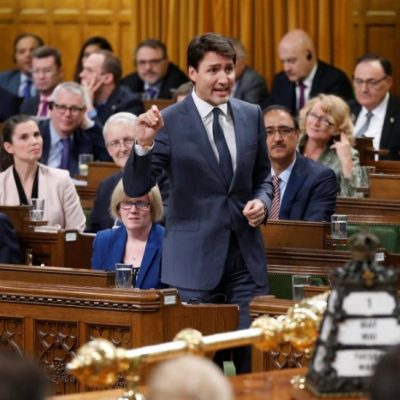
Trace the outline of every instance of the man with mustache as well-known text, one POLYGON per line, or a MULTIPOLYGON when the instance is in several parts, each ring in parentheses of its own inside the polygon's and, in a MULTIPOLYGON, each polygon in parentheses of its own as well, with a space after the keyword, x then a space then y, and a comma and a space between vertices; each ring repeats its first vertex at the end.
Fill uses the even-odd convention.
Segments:
POLYGON ((143 100, 158 99, 172 99, 173 91, 183 83, 187 82, 188 78, 185 73, 180 70, 177 66, 169 61, 166 48, 164 44, 158 40, 154 39, 148 39, 139 44, 135 52, 135 60, 136 72, 130 74, 121 81, 122 84, 128 87, 135 93, 140 93, 143 100))
POLYGON ((264 112, 264 122, 266 133, 266 140, 271 167, 271 175, 274 182, 275 192, 268 220, 293 220, 316 221, 330 221, 330 216, 335 212, 337 186, 335 173, 330 169, 303 156, 296 151, 299 138, 299 129, 297 121, 286 107, 278 105, 274 105, 267 108, 264 112))

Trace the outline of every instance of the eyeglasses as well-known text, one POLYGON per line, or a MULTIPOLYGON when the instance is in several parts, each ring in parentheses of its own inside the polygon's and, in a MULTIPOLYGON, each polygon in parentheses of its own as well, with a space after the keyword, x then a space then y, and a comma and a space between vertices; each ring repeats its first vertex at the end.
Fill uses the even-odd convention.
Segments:
POLYGON ((108 144, 106 145, 114 150, 120 149, 122 146, 131 148, 135 140, 134 138, 122 138, 124 139, 116 140, 106 143, 108 144))
POLYGON ((265 127, 265 129, 267 137, 272 137, 276 134, 274 133, 278 133, 280 136, 285 137, 296 131, 296 129, 292 127, 284 126, 280 126, 276 127, 265 127))
POLYGON ((147 210, 150 208, 151 204, 152 203, 145 201, 139 200, 134 202, 130 201, 123 201, 119 203, 119 207, 124 210, 126 211, 131 210, 131 209, 133 205, 139 210, 147 210))
POLYGON ((161 63, 165 58, 166 57, 163 57, 158 59, 144 60, 138 60, 136 61, 137 65, 138 66, 142 67, 148 64, 152 67, 153 67, 161 63))
POLYGON ((69 106, 61 104, 58 104, 54 102, 52 102, 51 105, 51 107, 56 109, 59 113, 64 114, 68 111, 73 115, 76 116, 86 109, 86 107, 85 106, 81 107, 75 106, 69 106))
POLYGON ((374 88, 378 86, 381 82, 387 79, 387 76, 385 76, 380 79, 373 79, 363 80, 359 78, 353 78, 353 82, 354 86, 359 87, 361 87, 364 83, 367 87, 371 88, 374 88))
POLYGON ((49 75, 55 72, 55 69, 52 67, 46 67, 48 68, 37 69, 33 69, 31 72, 32 75, 38 75, 40 74, 49 75))
POLYGON ((322 125, 325 127, 331 127, 334 125, 328 118, 324 116, 320 116, 312 112, 307 113, 307 117, 310 117, 315 121, 313 122, 318 121, 322 125))

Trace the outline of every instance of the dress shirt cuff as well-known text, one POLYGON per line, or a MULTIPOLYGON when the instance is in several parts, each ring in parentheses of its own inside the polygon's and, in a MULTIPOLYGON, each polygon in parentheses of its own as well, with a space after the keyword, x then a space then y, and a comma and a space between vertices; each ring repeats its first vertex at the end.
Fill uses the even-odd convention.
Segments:
POLYGON ((141 146, 135 139, 135 144, 134 148, 135 150, 135 154, 139 156, 144 156, 148 154, 154 147, 154 140, 153 143, 149 146, 141 146))
POLYGON ((89 111, 87 111, 87 114, 90 119, 94 119, 97 115, 97 110, 94 108, 89 111))

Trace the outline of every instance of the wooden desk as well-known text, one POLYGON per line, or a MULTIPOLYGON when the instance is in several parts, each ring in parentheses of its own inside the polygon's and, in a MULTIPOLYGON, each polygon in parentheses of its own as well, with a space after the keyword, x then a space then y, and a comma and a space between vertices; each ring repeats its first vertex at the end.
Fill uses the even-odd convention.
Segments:
POLYGON ((370 184, 369 197, 376 199, 385 199, 400 200, 400 175, 392 174, 370 174, 370 184))
MULTIPOLYGON (((306 369, 293 369, 278 371, 266 372, 241 375, 229 378, 233 386, 235 400, 316 400, 316 397, 306 390, 295 389, 290 382, 295 375, 306 375, 306 369)), ((114 390, 110 391, 102 391, 73 395, 52 397, 48 400, 116 400, 124 392, 121 390, 114 390)), ((343 400, 352 400, 348 397, 339 397, 343 400)), ((367 397, 359 397, 358 400, 367 400, 367 397)), ((330 397, 323 397, 327 400, 334 400, 330 397)), ((145 388, 141 392, 146 393, 145 388)))
POLYGON ((65 364, 69 362, 83 344, 95 338, 104 338, 111 341, 117 346, 132 348, 169 341, 183 328, 192 327, 206 335, 236 329, 238 317, 238 307, 233 305, 180 305, 176 289, 154 290, 123 289, 76 286, 65 285, 64 274, 59 274, 59 283, 40 284, 23 281, 0 280, 0 336, 4 343, 3 347, 31 355, 34 359, 38 360, 48 374, 51 382, 53 394, 63 394, 74 393, 86 389, 65 371, 65 364))

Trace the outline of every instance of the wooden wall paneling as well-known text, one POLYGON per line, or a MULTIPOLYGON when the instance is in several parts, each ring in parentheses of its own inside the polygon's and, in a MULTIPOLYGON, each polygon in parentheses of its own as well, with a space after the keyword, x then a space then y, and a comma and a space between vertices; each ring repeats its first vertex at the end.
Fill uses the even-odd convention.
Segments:
POLYGON ((0 317, 0 349, 9 350, 14 351, 22 355, 25 351, 24 340, 24 331, 23 318, 5 317, 0 317))
POLYGON ((123 77, 129 74, 135 69, 134 64, 134 50, 132 32, 132 28, 131 23, 121 22, 119 26, 119 33, 118 38, 119 42, 118 45, 119 51, 118 51, 121 61, 123 73, 123 77))

